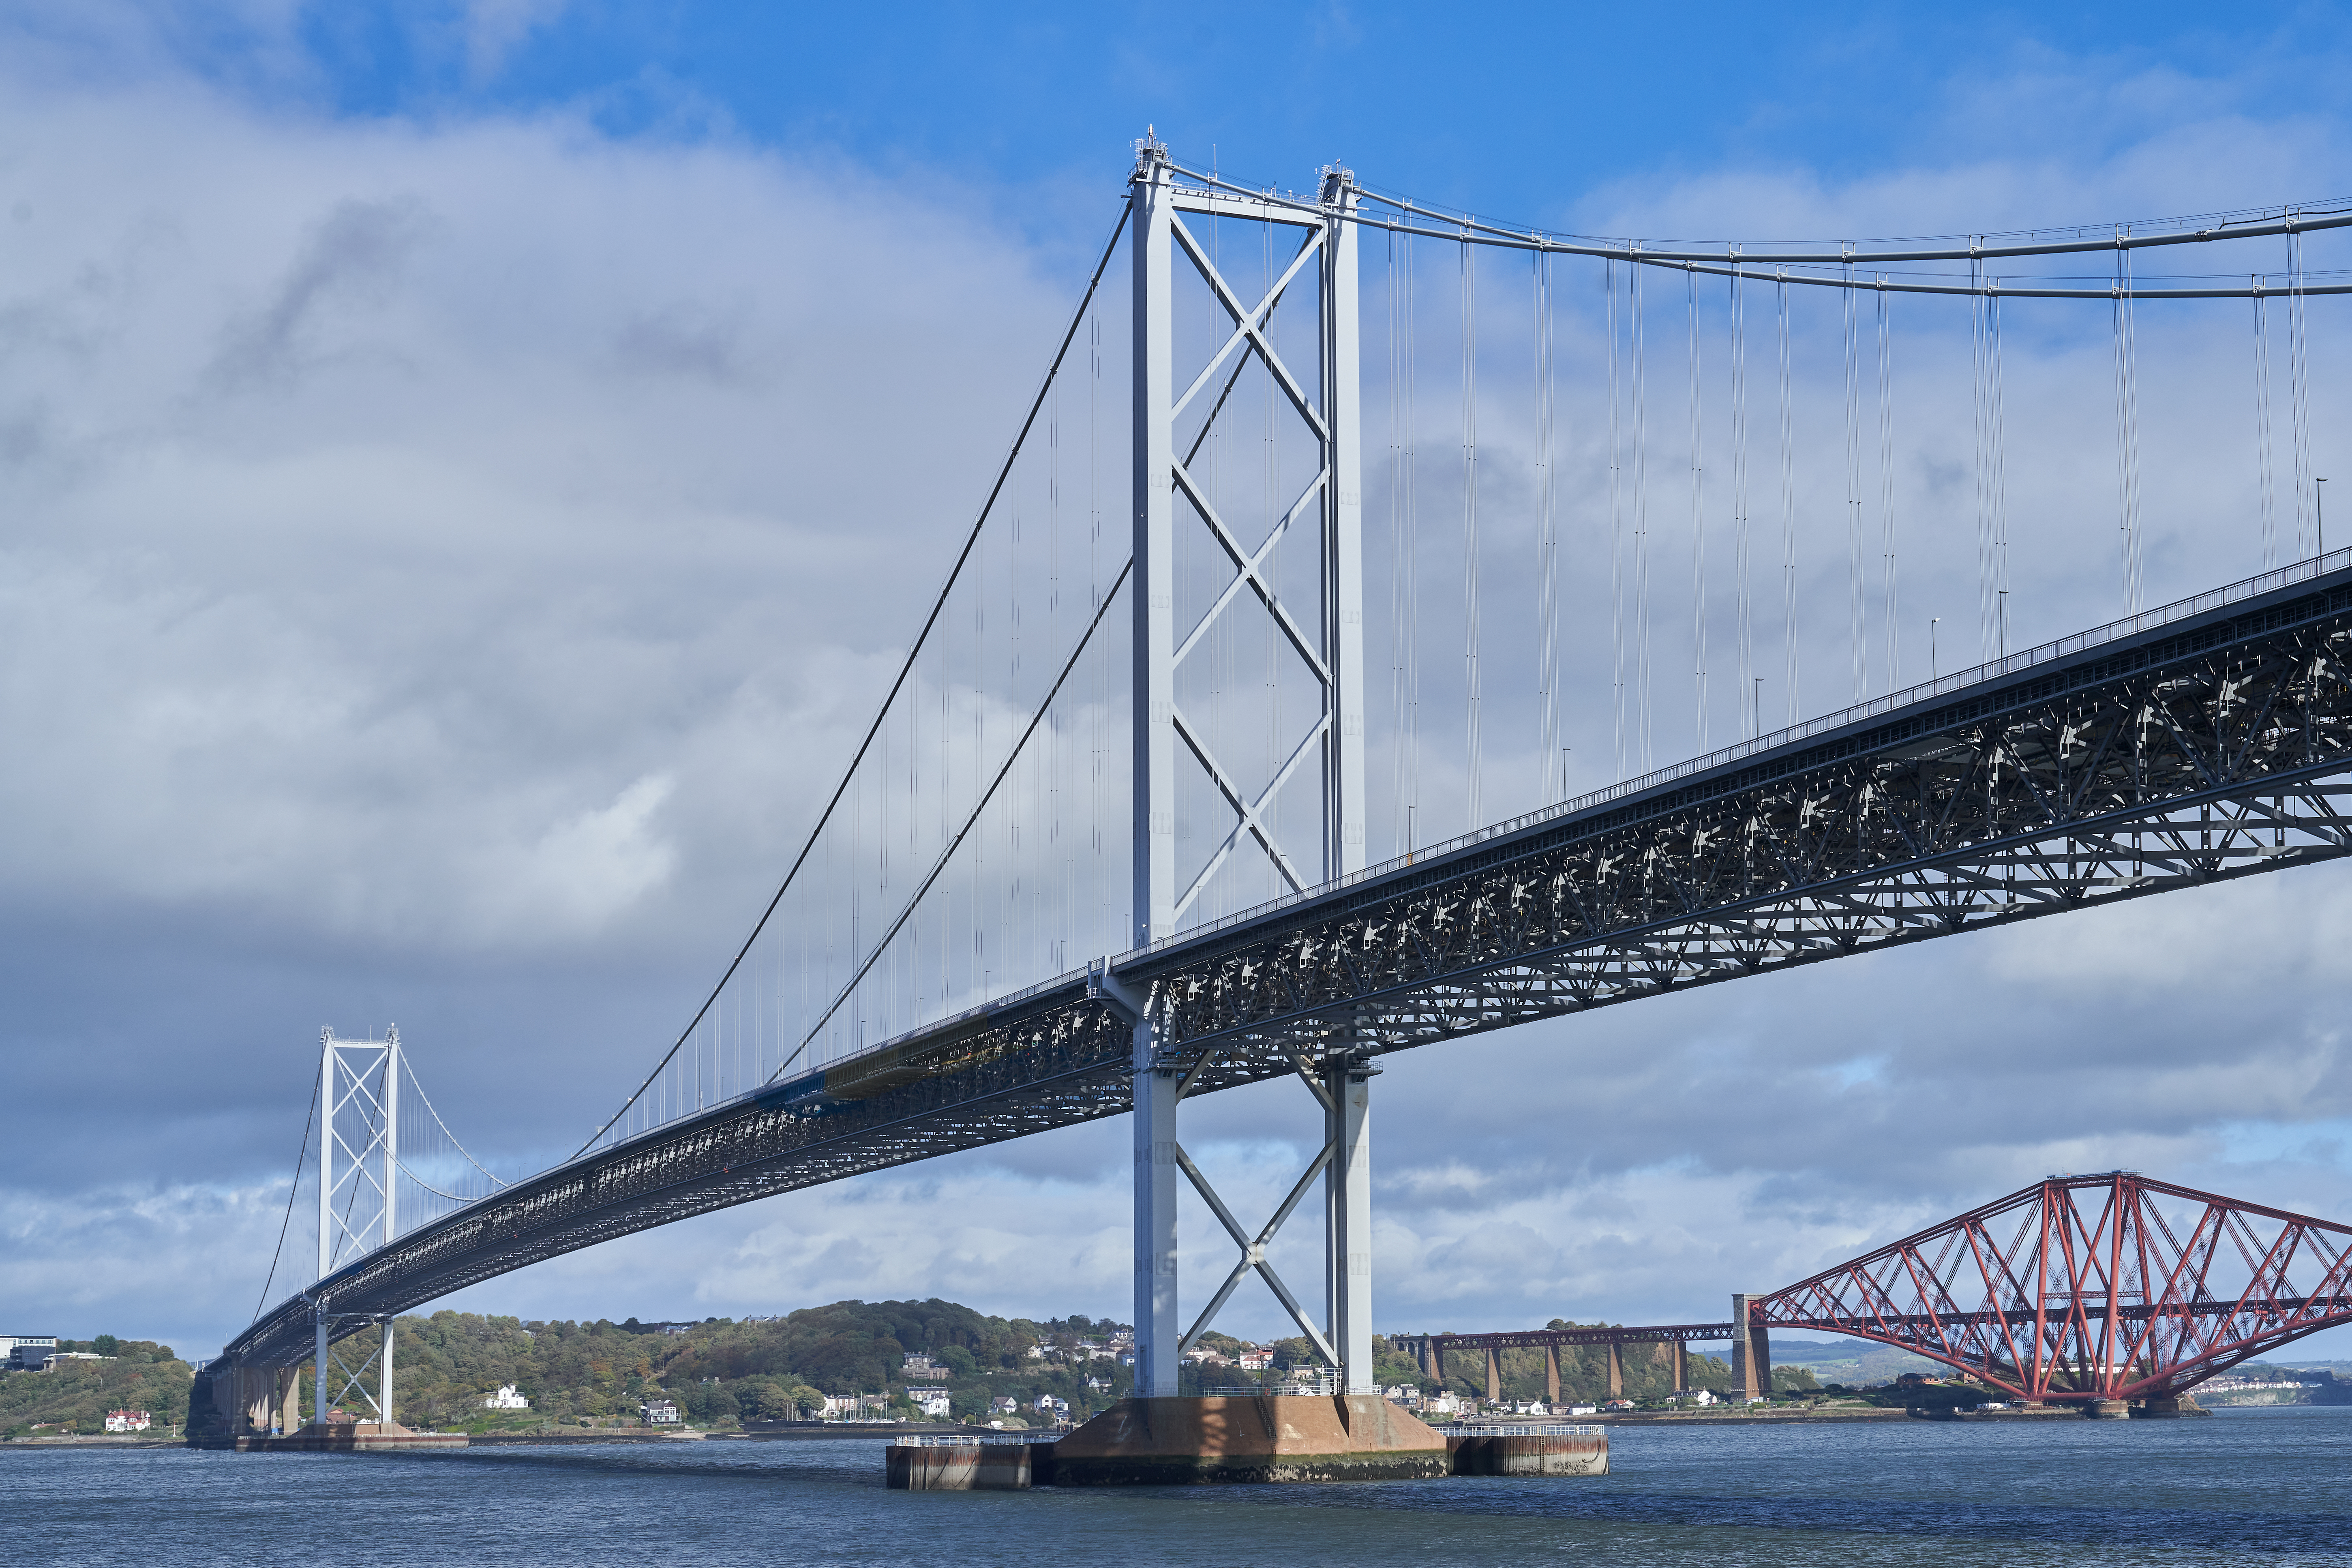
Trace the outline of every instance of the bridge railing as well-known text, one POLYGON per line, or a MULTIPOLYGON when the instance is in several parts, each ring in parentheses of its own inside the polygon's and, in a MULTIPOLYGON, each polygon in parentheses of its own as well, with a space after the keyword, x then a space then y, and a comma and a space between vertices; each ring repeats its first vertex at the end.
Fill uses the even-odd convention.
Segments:
POLYGON ((1279 911, 1543 823, 1565 817, 1799 742, 2007 677, 2113 642, 2268 595, 2352 566, 2352 546, 2216 588, 1794 724, 1444 840, 1319 885, 1179 931, 1129 957, 1157 952, 1255 921, 1279 911))

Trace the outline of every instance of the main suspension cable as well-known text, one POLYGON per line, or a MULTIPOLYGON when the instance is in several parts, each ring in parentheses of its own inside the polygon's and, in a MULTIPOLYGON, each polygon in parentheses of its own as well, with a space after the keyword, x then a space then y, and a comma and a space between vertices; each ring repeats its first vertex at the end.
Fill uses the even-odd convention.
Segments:
POLYGON ((1010 477, 1082 324, 1126 226, 1129 211, 1123 206, 1083 295, 1007 455, 915 639, 849 764, 781 884, 740 947, 675 1043, 623 1105, 570 1158, 578 1158, 607 1132, 655 1083, 700 1025, 751 950, 820 841, 914 668, 924 646, 949 603, 950 594, 980 541, 987 521, 1010 477))
POLYGON ((943 872, 1024 752, 1028 742, 1049 714, 1052 704, 1076 665, 1132 569, 1132 556, 1116 578, 1031 720, 953 839, 942 850, 931 868, 855 973, 845 983, 824 1012, 810 1026, 803 1041, 766 1079, 772 1083, 797 1060, 841 1006, 852 996, 877 959, 903 928, 943 872))
POLYGON ((290 1226, 290 1215, 298 1194, 301 1173, 307 1157, 310 1134, 319 1109, 320 1078, 315 1074, 311 1078, 311 1094, 293 1181, 289 1185, 288 1204, 271 1265, 251 1321, 257 1322, 274 1282, 275 1271, 280 1260, 284 1241, 290 1226))

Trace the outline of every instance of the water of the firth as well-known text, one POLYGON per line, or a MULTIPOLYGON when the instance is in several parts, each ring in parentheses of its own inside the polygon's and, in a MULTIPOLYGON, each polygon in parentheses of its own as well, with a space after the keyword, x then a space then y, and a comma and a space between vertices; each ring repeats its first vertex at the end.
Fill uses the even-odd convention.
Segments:
POLYGON ((160 1450, 64 1450, 0 1453, 0 1557, 14 1564, 566 1564, 1094 1563, 2295 1563, 2352 1562, 2352 1408, 2284 1408, 2176 1422, 1620 1429, 1612 1435, 1614 1474, 1594 1479, 1475 1479, 1400 1484, 908 1494, 884 1489, 882 1445, 869 1441, 689 1443, 602 1447, 497 1448, 409 1457, 277 1456, 160 1450))

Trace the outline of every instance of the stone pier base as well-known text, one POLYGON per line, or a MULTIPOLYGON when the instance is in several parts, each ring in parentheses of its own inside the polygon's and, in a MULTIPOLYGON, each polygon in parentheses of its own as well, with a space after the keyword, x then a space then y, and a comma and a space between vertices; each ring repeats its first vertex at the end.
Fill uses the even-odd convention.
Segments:
POLYGON ((469 1439, 462 1433, 432 1433, 414 1431, 397 1424, 336 1422, 322 1426, 313 1422, 284 1436, 253 1434, 223 1438, 190 1438, 190 1447, 226 1448, 253 1452, 400 1452, 466 1447, 469 1439))
POLYGON ((2094 1399, 2084 1405, 2084 1415, 2091 1419, 2126 1419, 2131 1414, 2130 1405, 2126 1401, 2116 1399, 2094 1399))
POLYGON ((1374 1395, 1271 1395, 1124 1399, 1055 1444, 1051 1478, 1056 1486, 1120 1484, 1183 1484, 1423 1479, 1446 1476, 1454 1470, 1445 1438, 1408 1413, 1374 1395))
POLYGON ((1594 1476, 1609 1474, 1608 1439, 1605 1433, 1591 1435, 1506 1435, 1446 1437, 1452 1454, 1452 1473, 1460 1476, 1594 1476))
POLYGON ((892 1489, 929 1490, 1026 1489, 1032 1486, 1032 1446, 1024 1443, 983 1442, 977 1439, 970 1442, 940 1442, 918 1446, 891 1446, 887 1456, 887 1486, 892 1489))

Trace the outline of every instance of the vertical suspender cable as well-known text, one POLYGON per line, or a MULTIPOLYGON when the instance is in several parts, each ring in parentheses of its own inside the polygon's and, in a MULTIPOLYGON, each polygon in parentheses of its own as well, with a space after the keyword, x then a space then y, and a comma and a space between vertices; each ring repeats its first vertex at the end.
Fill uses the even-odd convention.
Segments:
POLYGON ((1735 525, 1735 564, 1737 575, 1739 647, 1738 704, 1742 715, 1741 734, 1751 739, 1760 731, 1760 713, 1749 697, 1753 688, 1753 622, 1746 430, 1744 307, 1743 279, 1735 254, 1730 285, 1732 350, 1732 456, 1735 525))
POLYGON ((1640 768, 1645 773, 1654 766, 1651 639, 1647 563, 1645 331, 1644 327, 1644 279, 1640 263, 1629 261, 1633 353, 1632 392, 1635 492, 1634 624, 1640 768))
POLYGON ((1891 297, 1885 287, 1886 279, 1882 273, 1877 292, 1877 331, 1884 558, 1887 690, 1892 691, 1901 687, 1898 626, 1899 622, 1895 450, 1893 436, 1891 353, 1891 297))
POLYGON ((1851 260, 1842 266, 1843 283, 1840 295, 1843 312, 1846 429, 1846 487, 1850 544, 1850 571, 1853 697, 1858 703, 1867 696, 1865 638, 1865 581, 1864 572, 1859 439, 1859 395, 1853 269, 1851 260))
POLYGON ((2136 615, 2145 602, 2141 513, 2142 490, 2139 455, 2137 385, 2137 331, 2135 291, 2132 281, 2133 257, 2128 249, 2119 251, 2122 273, 2122 292, 2118 303, 2122 331, 2124 407, 2126 437, 2125 449, 2127 521, 2126 587, 2130 612, 2136 615))
POLYGON ((1470 828, 1483 827, 1480 648, 1480 587, 1477 492, 1475 247, 1465 239, 1461 244, 1462 311, 1462 378, 1464 406, 1463 468, 1464 507, 1465 679, 1467 707, 1466 728, 1470 828))
POLYGON ((1532 265, 1536 337, 1537 415, 1538 428, 1538 543, 1537 567, 1539 616, 1538 687, 1542 747, 1538 762, 1538 799, 1565 799, 1568 795, 1566 758, 1560 752, 1559 700, 1559 628, 1558 624, 1553 451, 1553 368, 1549 255, 1538 251, 1532 265), (1550 790, 1552 758, 1560 753, 1559 786, 1556 795, 1550 790))
MULTIPOLYGON (((1400 367, 1401 347, 1399 283, 1397 251, 1401 237, 1392 227, 1385 231, 1383 300, 1386 310, 1388 491, 1390 509, 1390 609, 1387 630, 1390 673, 1390 735, 1401 738, 1404 726, 1405 700, 1402 637, 1403 597, 1407 567, 1402 547, 1402 530, 1395 511, 1401 496, 1400 367)), ((1395 752, 1397 819, 1395 843, 1402 845, 1405 755, 1401 741, 1395 752)))
POLYGON ((1631 777, 1628 755, 1622 449, 1620 409, 1620 325, 1614 260, 1603 257, 1604 307, 1607 350, 1610 495, 1611 502, 1610 557, 1612 608, 1612 693, 1615 778, 1631 777))
MULTIPOLYGON (((1993 606, 1990 509, 1990 380, 1987 349, 1988 301, 1983 294, 1981 260, 1972 255, 1969 263, 1974 475, 1977 518, 1977 546, 1979 596, 1980 658, 1990 658, 1993 642, 1993 606)), ((1970 236, 1972 252, 1978 241, 1970 236)))
POLYGON ((1993 561, 1996 647, 2001 657, 2006 658, 2009 589, 2006 548, 2005 425, 2000 299, 1998 278, 1993 280, 1990 300, 1991 351, 1990 354, 1993 561))
POLYGON ((2263 290, 2266 279, 2257 275, 2250 279, 2253 316, 2254 395, 2259 503, 2263 570, 2269 571, 2275 563, 2274 524, 2274 489, 2270 395, 2271 381, 2266 328, 2266 301, 2263 290))
POLYGON ((1776 301, 1782 521, 1785 673, 1787 721, 1793 726, 1801 716, 1795 549, 1790 300, 1784 268, 1776 281, 1776 301))
POLYGON ((1412 752, 1410 725, 1412 672, 1408 626, 1414 564, 1409 548, 1406 512, 1406 444, 1405 335, 1409 306, 1405 295, 1404 260, 1399 251, 1409 251, 1412 240, 1391 230, 1387 236, 1389 404, 1391 528, 1390 657, 1391 668, 1391 732, 1395 744, 1397 819, 1394 825, 1395 842, 1409 851, 1411 784, 1412 752))
POLYGON ((2290 266, 2289 330, 2290 342, 2290 389, 2292 405, 2298 559, 2313 552, 2304 525, 2306 500, 2314 490, 2309 421, 2311 408, 2308 382, 2307 312, 2303 235, 2291 231, 2287 237, 2290 266))
POLYGON ((1402 374, 1402 491, 1401 508, 1405 555, 1409 567, 1404 632, 1407 695, 1405 807, 1405 841, 1408 853, 1413 848, 1414 814, 1418 805, 1419 739, 1419 693, 1422 688, 1418 632, 1421 574, 1417 538, 1417 435, 1415 426, 1417 380, 1417 320, 1413 244, 1408 235, 1402 247, 1403 335, 1402 374))
POLYGON ((1701 400, 1702 383, 1695 270, 1685 265, 1686 321, 1690 417, 1690 468, 1695 721, 1697 751, 1704 752, 1709 746, 1706 665, 1706 610, 1705 581, 1701 400))

